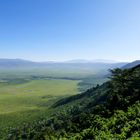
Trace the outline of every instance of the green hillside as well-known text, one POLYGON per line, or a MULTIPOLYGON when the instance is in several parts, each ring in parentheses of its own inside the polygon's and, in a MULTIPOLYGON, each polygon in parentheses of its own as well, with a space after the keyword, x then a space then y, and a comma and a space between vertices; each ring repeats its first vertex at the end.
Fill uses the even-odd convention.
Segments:
POLYGON ((47 119, 43 118, 31 124, 32 123, 25 124, 21 127, 10 128, 9 134, 6 139, 13 140, 23 139, 26 140, 58 140, 56 139, 64 140, 68 139, 69 140, 82 140, 93 139, 97 140, 101 139, 105 140, 114 139, 140 139, 140 65, 131 69, 124 70, 118 69, 111 70, 112 75, 109 82, 104 83, 103 85, 94 87, 81 94, 76 95, 66 98, 62 99, 58 101, 49 109, 53 111, 53 115, 47 119))

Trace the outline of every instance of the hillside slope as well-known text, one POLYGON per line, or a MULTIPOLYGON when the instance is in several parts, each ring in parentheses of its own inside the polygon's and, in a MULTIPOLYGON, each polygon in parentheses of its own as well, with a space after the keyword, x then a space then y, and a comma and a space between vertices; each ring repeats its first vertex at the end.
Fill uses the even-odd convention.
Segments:
POLYGON ((33 124, 26 124, 21 128, 15 128, 10 130, 9 134, 7 139, 12 140, 18 139, 31 140, 31 139, 38 140, 36 139, 45 140, 67 139, 70 140, 84 140, 89 139, 94 140, 105 139, 103 140, 116 139, 139 139, 140 135, 140 65, 136 66, 131 69, 124 69, 126 70, 117 69, 111 70, 112 75, 109 82, 104 83, 103 85, 94 87, 85 92, 81 94, 62 99, 53 105, 51 109, 54 112, 51 118, 45 119, 41 119, 33 124))
POLYGON ((129 63, 123 66, 122 68, 124 69, 128 69, 136 66, 140 64, 140 60, 137 60, 131 63, 129 63))

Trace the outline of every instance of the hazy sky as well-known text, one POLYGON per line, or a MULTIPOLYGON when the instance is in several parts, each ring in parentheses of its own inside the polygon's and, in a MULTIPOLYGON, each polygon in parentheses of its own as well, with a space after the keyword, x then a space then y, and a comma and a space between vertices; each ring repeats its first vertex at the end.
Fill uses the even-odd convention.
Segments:
POLYGON ((107 59, 123 61, 132 61, 136 59, 140 59, 140 0, 0 0, 0 58, 21 58, 38 61, 57 60, 57 61, 73 59, 107 59))

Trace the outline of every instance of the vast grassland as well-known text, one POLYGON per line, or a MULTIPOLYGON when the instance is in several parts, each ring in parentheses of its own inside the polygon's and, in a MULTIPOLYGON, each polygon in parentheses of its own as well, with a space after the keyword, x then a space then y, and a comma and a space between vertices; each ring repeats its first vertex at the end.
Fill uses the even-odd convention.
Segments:
POLYGON ((54 79, 44 79, 42 80, 33 80, 23 83, 3 83, 1 80, 0 89, 0 133, 4 133, 9 126, 13 126, 18 127, 16 126, 22 125, 23 122, 31 122, 42 117, 47 117, 47 113, 49 116, 48 108, 57 100, 65 96, 68 96, 79 93, 77 85, 79 81, 68 80, 54 79))
POLYGON ((31 123, 42 118, 49 118, 51 114, 55 112, 55 110, 50 109, 51 105, 55 103, 58 100, 67 96, 73 95, 83 91, 90 87, 99 83, 99 80, 103 81, 105 77, 98 77, 97 74, 101 72, 94 70, 87 70, 86 68, 83 70, 72 70, 66 69, 68 70, 55 69, 51 70, 47 69, 9 69, 11 70, 6 69, 0 70, 0 140, 6 132, 10 127, 19 127, 25 123, 31 123))

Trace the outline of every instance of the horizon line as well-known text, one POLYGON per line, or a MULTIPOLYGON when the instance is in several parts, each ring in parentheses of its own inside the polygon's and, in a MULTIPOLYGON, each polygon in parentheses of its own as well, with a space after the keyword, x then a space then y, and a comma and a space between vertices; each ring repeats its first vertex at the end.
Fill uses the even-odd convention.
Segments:
POLYGON ((63 63, 67 62, 70 63, 76 63, 76 61, 79 62, 77 61, 82 61, 79 63, 98 63, 96 62, 101 63, 120 63, 131 62, 139 60, 140 59, 136 59, 131 61, 132 60, 124 61, 107 59, 79 59, 81 58, 77 59, 72 59, 58 60, 36 60, 25 58, 11 58, 3 57, 5 58, 0 58, 1 59, 17 60, 21 60, 35 62, 43 62, 41 63, 50 62, 54 63, 53 62, 55 63, 56 62, 60 63, 58 62, 63 63))

